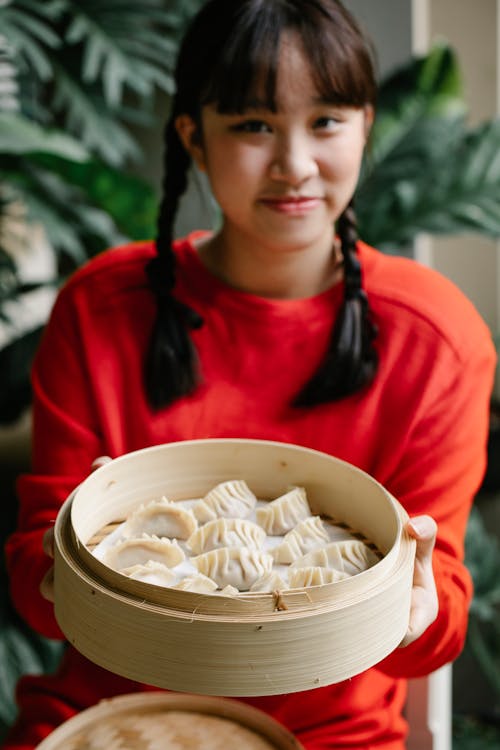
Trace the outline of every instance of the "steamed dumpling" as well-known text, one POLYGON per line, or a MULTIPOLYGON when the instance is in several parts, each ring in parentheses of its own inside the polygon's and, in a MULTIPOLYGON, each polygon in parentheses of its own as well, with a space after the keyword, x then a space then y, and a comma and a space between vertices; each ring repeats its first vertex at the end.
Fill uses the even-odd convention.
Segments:
POLYGON ((250 591, 255 592, 267 592, 282 591, 288 588, 282 578, 277 571, 272 570, 271 572, 258 579, 250 588, 250 591))
POLYGON ((315 550, 296 560, 291 564, 291 568, 298 568, 316 566, 335 569, 339 571, 344 572, 348 575, 354 575, 367 569, 379 561, 378 555, 360 540, 353 539, 333 542, 320 549, 315 550))
POLYGON ((217 584, 211 579, 201 573, 193 573, 193 574, 185 577, 178 583, 172 587, 179 590, 184 590, 196 593, 213 593, 217 588, 217 584))
POLYGON ((246 518, 255 508, 257 501, 256 497, 251 491, 245 481, 241 480, 232 480, 218 484, 200 501, 193 506, 193 511, 197 519, 203 523, 202 519, 208 520, 212 520, 216 518, 246 518))
POLYGON ((256 517, 257 523, 263 527, 267 534, 272 535, 279 535, 287 533, 300 521, 312 515, 308 504, 305 489, 301 487, 294 487, 293 489, 262 507, 257 508, 256 513, 256 517))
POLYGON ((289 532, 285 536, 282 542, 276 547, 272 551, 273 558, 276 563, 284 564, 291 563, 295 560, 313 550, 325 546, 329 541, 329 536, 321 519, 318 515, 301 521, 289 532))
POLYGON ((244 546, 255 549, 260 549, 264 542, 266 535, 264 530, 256 524, 246 519, 228 518, 220 518, 209 522, 197 529, 186 542, 194 554, 198 554, 222 547, 240 547, 244 546))
POLYGON ((192 512, 196 519, 199 524, 203 524, 217 519, 217 515, 215 511, 206 504, 204 500, 198 500, 192 507, 192 512))
POLYGON ((176 541, 144 534, 140 537, 128 539, 118 543, 106 551, 103 562, 112 568, 119 571, 137 565, 144 564, 151 560, 162 563, 170 568, 176 566, 185 559, 184 553, 176 541))
POLYGON ((302 588, 336 582, 349 577, 347 573, 335 569, 315 566, 297 568, 289 571, 289 588, 302 588))
POLYGON ((131 567, 123 569, 120 572, 133 579, 152 584, 166 586, 171 586, 177 581, 176 576, 171 569, 161 563, 150 559, 147 563, 134 565, 131 567))
POLYGON ((131 514, 123 526, 123 536, 128 537, 135 537, 145 534, 186 540, 196 530, 198 523, 191 510, 184 508, 177 503, 170 501, 166 498, 162 498, 142 505, 131 514))
POLYGON ((207 552, 190 559, 200 572, 216 581, 219 587, 223 589, 227 585, 233 586, 240 591, 249 589, 257 579, 271 572, 273 561, 271 555, 253 549, 245 548, 221 548, 207 552))

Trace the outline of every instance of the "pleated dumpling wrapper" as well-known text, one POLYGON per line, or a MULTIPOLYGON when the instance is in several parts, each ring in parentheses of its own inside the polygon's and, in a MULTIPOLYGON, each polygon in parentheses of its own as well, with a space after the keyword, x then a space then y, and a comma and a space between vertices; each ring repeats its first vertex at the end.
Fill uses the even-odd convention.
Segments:
POLYGON ((355 575, 371 567, 379 561, 379 556, 362 541, 354 539, 332 542, 320 549, 315 550, 296 560, 291 564, 290 568, 317 567, 331 568, 350 575, 355 575))
POLYGON ((271 555, 257 550, 246 548, 219 548, 191 558, 191 560, 199 571, 216 582, 219 588, 223 588, 227 586, 233 586, 240 591, 247 591, 260 578, 272 570, 273 560, 271 555))
POLYGON ((273 569, 271 572, 256 580, 254 584, 250 587, 250 591, 255 592, 269 592, 282 591, 289 588, 284 581, 278 572, 273 569))
POLYGON ((194 554, 198 554, 223 547, 248 547, 254 549, 259 549, 263 546, 266 536, 265 531, 257 524, 247 519, 229 518, 218 518, 199 527, 187 540, 187 544, 194 554))
POLYGON ((191 510, 183 507, 175 502, 170 501, 165 497, 140 505, 128 518, 122 527, 122 535, 127 538, 138 537, 144 534, 185 540, 194 533, 198 525, 197 521, 191 510))
POLYGON ((293 529, 299 521, 303 520, 311 516, 311 511, 307 500, 305 488, 301 487, 294 487, 285 494, 267 503, 263 506, 256 509, 256 519, 258 524, 263 527, 267 534, 272 535, 280 535, 285 534, 293 529))
POLYGON ((198 593, 213 593, 217 588, 217 583, 210 578, 201 573, 197 572, 185 577, 175 585, 172 588, 198 593))
POLYGON ((285 535, 282 542, 271 551, 275 562, 279 564, 288 564, 293 562, 300 557, 315 549, 323 547, 329 542, 329 537, 324 524, 319 516, 312 516, 301 521, 290 531, 285 535))
POLYGON ((162 563, 169 568, 175 567, 185 559, 185 554, 176 541, 144 534, 140 537, 123 540, 107 550, 102 561, 112 568, 119 571, 137 565, 145 564, 149 561, 154 561, 162 563))
POLYGON ((292 569, 289 572, 289 588, 302 588, 336 582, 351 577, 346 573, 335 569, 315 566, 292 569))
POLYGON ((238 518, 243 519, 248 517, 256 507, 257 499, 244 480, 231 480, 219 484, 215 487, 201 500, 196 503, 193 507, 193 512, 198 521, 202 523, 220 518, 238 518))
POLYGON ((176 574, 162 563, 150 560, 143 564, 137 564, 131 567, 123 569, 120 572, 133 579, 147 583, 164 586, 172 586, 177 580, 176 574))

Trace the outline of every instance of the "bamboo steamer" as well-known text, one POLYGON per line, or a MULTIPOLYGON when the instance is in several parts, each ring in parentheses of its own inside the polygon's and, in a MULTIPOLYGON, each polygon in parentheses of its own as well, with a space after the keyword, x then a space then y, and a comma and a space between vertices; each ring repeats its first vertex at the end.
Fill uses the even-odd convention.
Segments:
POLYGON ((158 693, 153 692, 127 695, 102 701, 97 705, 82 712, 60 726, 37 746, 37 750, 155 750, 161 747, 190 748, 204 748, 208 750, 225 750, 232 747, 241 750, 304 750, 300 742, 284 727, 262 711, 242 703, 228 699, 202 696, 158 693))
POLYGON ((90 475, 63 504, 55 525, 55 615, 67 639, 87 658, 114 673, 160 688, 207 695, 244 696, 281 694, 311 689, 345 680, 373 666, 396 648, 406 632, 409 616, 415 544, 404 529, 408 516, 400 504, 373 478, 350 464, 320 452, 293 445, 267 441, 235 439, 211 439, 173 443, 140 450, 111 461, 90 475), (341 521, 375 544, 383 556, 377 564, 354 577, 330 584, 281 592, 241 594, 237 597, 198 594, 156 586, 125 577, 100 562, 87 547, 89 541, 111 524, 124 519, 139 504, 165 495, 173 500, 201 497, 221 481, 243 478, 259 498, 275 498, 293 485, 305 486, 312 511, 341 521))

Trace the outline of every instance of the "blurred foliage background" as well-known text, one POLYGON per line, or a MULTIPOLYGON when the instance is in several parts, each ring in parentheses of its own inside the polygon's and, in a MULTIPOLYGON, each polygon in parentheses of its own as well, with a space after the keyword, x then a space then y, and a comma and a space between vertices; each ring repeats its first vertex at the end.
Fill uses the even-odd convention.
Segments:
MULTIPOLYGON (((137 177, 137 166, 144 157, 139 143, 158 119, 158 111, 173 92, 172 72, 179 40, 191 15, 203 4, 203 0, 78 0, 0 0, 0 426, 14 423, 30 405, 29 373, 32 359, 57 290, 70 273, 95 253, 124 240, 154 237, 158 195, 154 185, 137 177)), ((413 240, 421 231, 436 234, 478 233, 500 237, 500 124, 496 119, 469 130, 459 65, 452 50, 445 44, 437 46, 424 58, 414 59, 382 81, 377 115, 358 188, 357 209, 361 237, 385 251, 411 254, 413 240)), ((498 730, 500 697, 500 633, 498 619, 500 556, 497 539, 486 529, 478 511, 472 514, 467 537, 467 561, 476 585, 467 647, 490 685, 494 704, 485 716, 455 717, 455 747, 463 750, 500 746, 498 730)), ((35 635, 20 622, 10 606, 4 567, 0 568, 0 735, 15 717, 14 686, 20 674, 51 670, 57 663, 63 646, 35 635)), ((2 541, 14 524, 15 496, 7 491, 0 531, 2 541)))

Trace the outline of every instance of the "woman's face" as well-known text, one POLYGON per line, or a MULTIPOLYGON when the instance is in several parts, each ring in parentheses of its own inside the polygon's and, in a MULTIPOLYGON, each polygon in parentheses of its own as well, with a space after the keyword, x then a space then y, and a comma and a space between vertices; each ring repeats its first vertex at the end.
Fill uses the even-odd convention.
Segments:
POLYGON ((200 169, 206 171, 215 197, 220 206, 224 220, 222 232, 235 248, 238 242, 253 243, 281 252, 323 248, 329 252, 332 245, 334 223, 351 199, 357 183, 365 142, 372 118, 371 108, 349 108, 322 101, 313 82, 301 45, 290 35, 282 41, 277 81, 277 111, 273 112, 258 102, 241 115, 219 114, 214 106, 206 106, 202 111, 202 140, 193 144, 194 123, 188 118, 178 118, 178 132, 200 169))

